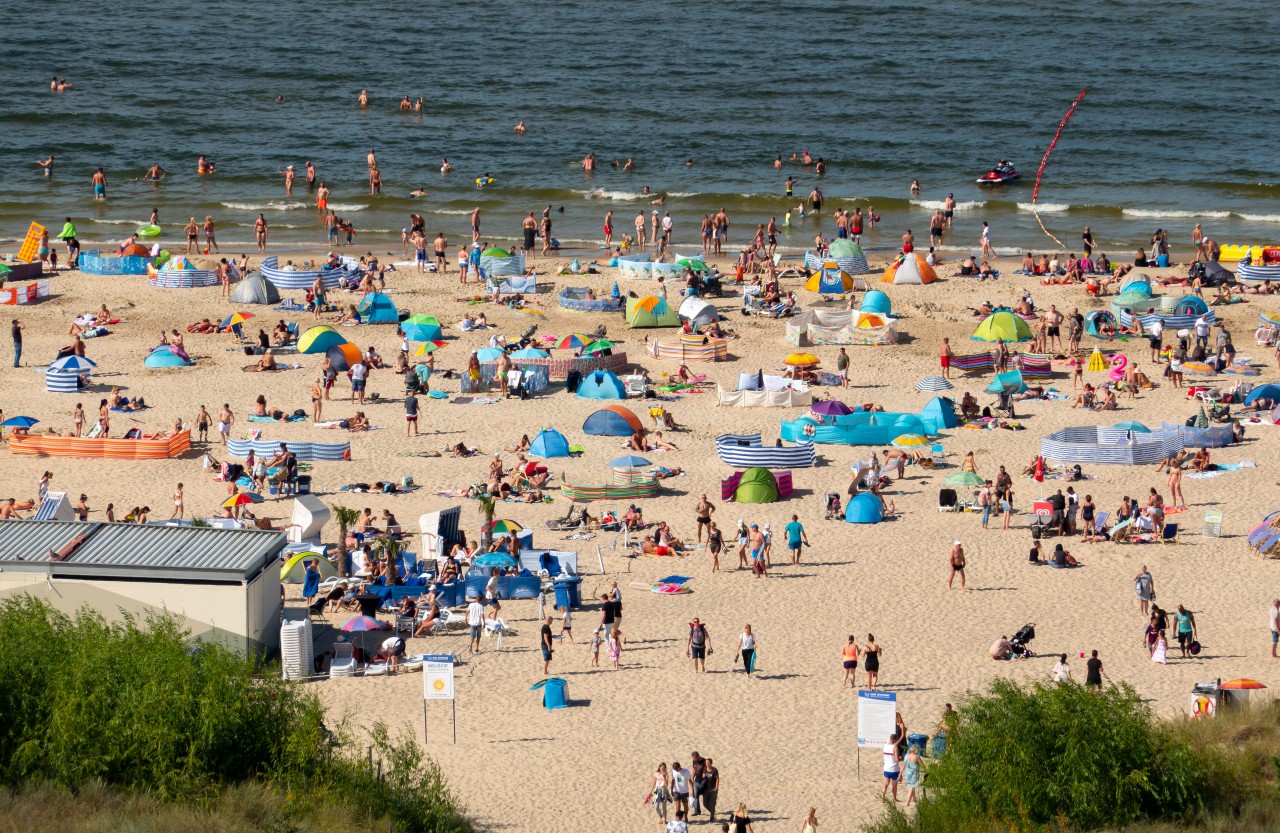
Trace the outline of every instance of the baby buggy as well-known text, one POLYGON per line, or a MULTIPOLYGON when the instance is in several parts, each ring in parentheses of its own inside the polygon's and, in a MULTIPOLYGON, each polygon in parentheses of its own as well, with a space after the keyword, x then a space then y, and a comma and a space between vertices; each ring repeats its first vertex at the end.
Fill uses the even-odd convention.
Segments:
POLYGON ((1012 652, 1020 658, 1027 658, 1035 656, 1034 652, 1029 648, 1029 643, 1035 639, 1035 628, 1034 623, 1028 623, 1019 629, 1015 634, 1010 641, 1012 652))
POLYGON ((842 520, 841 497, 837 492, 826 493, 825 499, 824 518, 827 520, 842 520))

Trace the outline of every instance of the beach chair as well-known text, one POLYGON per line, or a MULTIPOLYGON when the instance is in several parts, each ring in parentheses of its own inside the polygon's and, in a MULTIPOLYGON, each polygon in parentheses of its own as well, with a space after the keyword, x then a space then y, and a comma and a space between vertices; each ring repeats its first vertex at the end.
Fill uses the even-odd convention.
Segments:
POLYGON ((505 622, 502 618, 486 620, 484 627, 486 635, 491 638, 496 638, 497 642, 496 649, 499 651, 503 650, 504 644, 504 637, 511 633, 505 622))
POLYGON ((939 443, 936 443, 930 446, 930 459, 934 465, 940 465, 944 463, 945 451, 943 445, 939 443))
POLYGON ((344 677, 357 675, 359 671, 359 665, 354 656, 353 646, 348 642, 334 644, 333 653, 330 665, 330 677, 344 677))
POLYGON ((1094 524, 1095 535, 1100 535, 1105 529, 1105 523, 1109 516, 1109 511, 1099 511, 1095 513, 1094 524))
POLYGON ((1166 523, 1163 528, 1160 539, 1162 543, 1169 543, 1178 544, 1179 523, 1174 523, 1166 523))
POLYGON ((625 377, 625 389, 628 396, 632 395, 645 396, 648 388, 648 383, 643 375, 635 374, 625 377))
POLYGON ((944 488, 939 490, 938 507, 938 511, 943 512, 954 512, 959 511, 959 503, 956 489, 944 488))

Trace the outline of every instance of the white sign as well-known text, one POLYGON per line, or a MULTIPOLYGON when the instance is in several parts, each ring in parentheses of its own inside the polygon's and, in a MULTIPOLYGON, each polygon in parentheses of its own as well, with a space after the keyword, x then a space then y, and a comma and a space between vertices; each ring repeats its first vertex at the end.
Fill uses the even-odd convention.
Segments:
POLYGON ((896 692, 858 690, 858 736, 857 743, 859 747, 868 747, 881 748, 889 742, 896 728, 896 692))
POLYGON ((452 655, 426 655, 423 662, 424 699, 431 699, 454 700, 454 664, 452 655))

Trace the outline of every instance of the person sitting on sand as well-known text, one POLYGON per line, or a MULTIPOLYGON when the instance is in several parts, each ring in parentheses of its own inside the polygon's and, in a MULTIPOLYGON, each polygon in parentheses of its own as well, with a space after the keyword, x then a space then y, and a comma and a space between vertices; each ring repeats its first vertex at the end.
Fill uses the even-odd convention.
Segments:
POLYGON ((291 339, 291 334, 286 324, 283 320, 279 320, 278 324, 274 329, 272 335, 272 341, 276 346, 287 344, 291 339))
POLYGON ((268 348, 257 364, 257 371, 273 371, 278 369, 274 355, 271 349, 268 348))
POLYGON ((268 416, 267 402, 264 395, 259 394, 255 402, 255 416, 264 417, 268 416))
POLYGON ((1113 388, 1107 387, 1104 392, 1104 396, 1102 401, 1095 404, 1092 409, 1096 411, 1108 411, 1117 409, 1117 402, 1115 392, 1113 388))
POLYGON ((123 411, 136 411, 141 410, 147 407, 143 397, 137 397, 131 400, 129 398, 121 396, 120 387, 113 387, 112 391, 109 398, 109 406, 112 410, 123 411))
POLYGON ((661 431, 654 432, 653 439, 649 441, 649 450, 677 451, 681 450, 676 445, 665 440, 661 431))
POLYGON ((351 432, 360 432, 369 430, 370 426, 369 422, 363 411, 357 411, 355 415, 349 420, 348 430, 351 432))
POLYGON ((1013 655, 1011 643, 1006 636, 1002 636, 993 643, 988 652, 989 658, 993 660, 1008 660, 1013 655))
POLYGON ((643 519, 640 509, 632 502, 622 517, 622 522, 629 531, 635 531, 643 527, 643 519))
POLYGON ((646 439, 646 430, 642 427, 636 430, 631 436, 628 441, 628 449, 638 451, 648 451, 648 445, 646 439))
POLYGON ((1197 472, 1203 472, 1215 468, 1210 462, 1210 452, 1205 448, 1198 448, 1190 462, 1191 467, 1197 472))
POLYGON ((351 323, 357 324, 361 323, 360 315, 355 305, 349 305, 348 310, 341 313, 334 323, 338 324, 351 323))

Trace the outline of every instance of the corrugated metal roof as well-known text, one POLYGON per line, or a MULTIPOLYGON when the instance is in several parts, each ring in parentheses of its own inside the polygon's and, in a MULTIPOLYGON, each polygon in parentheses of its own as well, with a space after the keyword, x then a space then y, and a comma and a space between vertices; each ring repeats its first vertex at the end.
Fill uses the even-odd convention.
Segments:
POLYGON ((258 568, 264 557, 274 554, 285 541, 283 533, 257 530, 227 530, 211 528, 116 524, 106 524, 64 564, 103 567, 116 567, 146 570, 181 570, 244 573, 258 568))
POLYGON ((48 564, 50 551, 61 549, 79 535, 88 537, 70 558, 52 564, 53 575, 116 575, 122 577, 228 580, 244 578, 257 573, 282 550, 286 540, 284 534, 278 531, 236 530, 197 527, 19 520, 0 522, 0 562, 48 564))
POLYGON ((23 520, 0 520, 0 562, 48 562, 50 550, 59 550, 78 535, 87 534, 102 525, 94 522, 66 522, 23 520))

